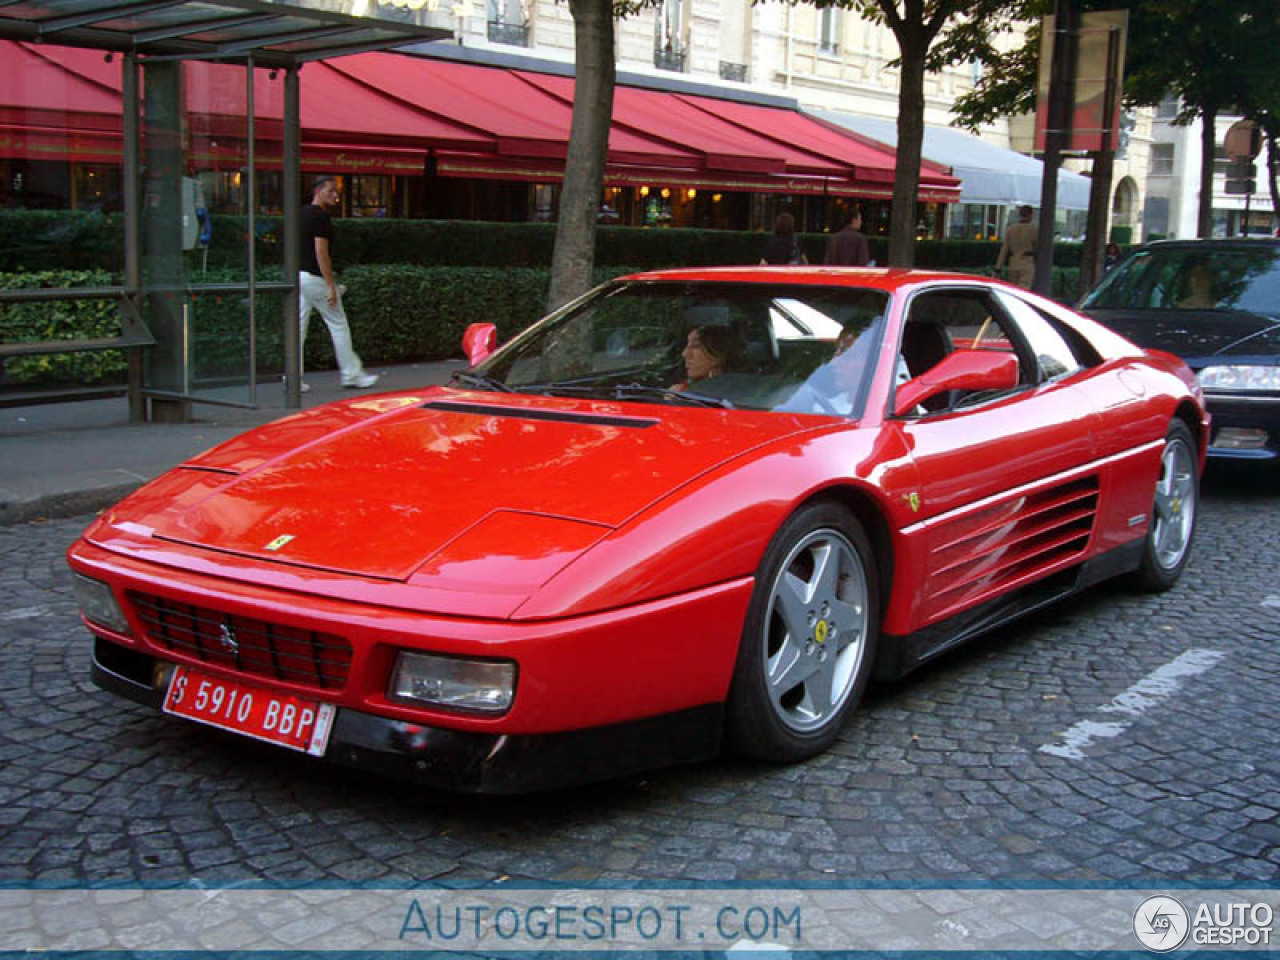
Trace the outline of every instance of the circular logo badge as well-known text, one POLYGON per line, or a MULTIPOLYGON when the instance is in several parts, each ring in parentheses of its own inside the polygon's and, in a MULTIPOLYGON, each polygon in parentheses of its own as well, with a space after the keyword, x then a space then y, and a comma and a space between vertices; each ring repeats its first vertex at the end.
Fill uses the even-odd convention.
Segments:
POLYGON ((1181 946, 1189 932, 1190 918, 1186 909, 1179 901, 1169 896, 1157 895, 1148 898, 1141 903, 1135 912, 1133 920, 1134 932, 1141 945, 1154 952, 1169 952, 1181 946))

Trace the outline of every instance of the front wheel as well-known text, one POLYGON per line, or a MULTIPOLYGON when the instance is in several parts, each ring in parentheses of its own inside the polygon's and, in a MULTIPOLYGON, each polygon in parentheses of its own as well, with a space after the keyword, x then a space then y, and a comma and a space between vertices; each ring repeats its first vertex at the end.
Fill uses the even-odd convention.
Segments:
POLYGON ((824 751, 833 741, 860 698, 871 671, 879 622, 877 567, 868 540, 856 518, 835 503, 818 502, 800 509, 780 528, 763 557, 744 628, 727 708, 727 731, 732 748, 744 755, 776 762, 797 762, 824 751))
POLYGON ((1191 432, 1183 421, 1174 419, 1169 428, 1161 460, 1160 472, 1155 488, 1152 514, 1140 565, 1133 577, 1135 585, 1141 589, 1156 592, 1170 589, 1180 577, 1189 559, 1198 511, 1199 489, 1198 456, 1191 432))

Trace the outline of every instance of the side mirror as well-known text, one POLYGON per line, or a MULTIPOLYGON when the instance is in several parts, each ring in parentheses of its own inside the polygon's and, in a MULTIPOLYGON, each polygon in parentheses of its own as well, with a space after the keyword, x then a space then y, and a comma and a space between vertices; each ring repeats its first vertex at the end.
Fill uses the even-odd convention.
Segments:
POLYGON ((1018 385, 1018 360, 1014 353, 1003 351, 960 349, 951 353, 933 367, 898 388, 895 399, 894 416, 904 416, 919 404, 941 393, 952 391, 974 392, 978 391, 1011 390, 1018 385))
POLYGON ((474 366, 482 362, 496 349, 497 339, 496 325, 491 323, 473 323, 466 328, 462 340, 462 346, 470 364, 474 366))

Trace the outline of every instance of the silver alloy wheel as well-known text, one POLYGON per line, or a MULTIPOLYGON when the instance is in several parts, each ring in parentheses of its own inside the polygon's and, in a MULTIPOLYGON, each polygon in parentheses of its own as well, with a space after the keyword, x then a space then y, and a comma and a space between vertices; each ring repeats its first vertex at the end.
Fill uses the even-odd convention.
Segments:
POLYGON ((1176 436, 1167 443, 1162 455, 1161 472, 1155 491, 1152 543, 1155 560, 1164 570, 1172 570, 1182 561, 1190 544, 1195 519, 1197 492, 1194 455, 1184 440, 1176 436))
POLYGON ((845 536, 834 529, 820 528, 809 533, 791 548, 772 586, 766 617, 762 652, 767 694, 777 717, 791 730, 803 733, 818 729, 836 715, 853 690, 867 646, 868 592, 866 572, 856 550, 845 536))

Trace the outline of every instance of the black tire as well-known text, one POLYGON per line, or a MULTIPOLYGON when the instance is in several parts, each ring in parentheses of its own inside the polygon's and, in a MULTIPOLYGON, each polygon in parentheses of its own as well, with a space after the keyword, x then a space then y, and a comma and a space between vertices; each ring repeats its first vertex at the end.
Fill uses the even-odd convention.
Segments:
POLYGON ((1154 496, 1149 528, 1143 547, 1141 562, 1131 579, 1134 586, 1147 592, 1161 592, 1169 589, 1177 582, 1188 562, 1198 514, 1200 476, 1198 452, 1190 430, 1182 420, 1175 418, 1168 429, 1154 496))
POLYGON ((879 627, 878 569, 867 537, 857 519, 844 507, 821 500, 801 508, 784 523, 762 558, 740 645, 727 707, 727 735, 730 748, 743 755, 773 762, 797 762, 824 751, 833 742, 860 699, 872 670, 879 627))

